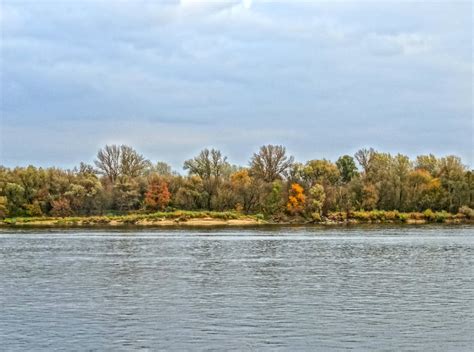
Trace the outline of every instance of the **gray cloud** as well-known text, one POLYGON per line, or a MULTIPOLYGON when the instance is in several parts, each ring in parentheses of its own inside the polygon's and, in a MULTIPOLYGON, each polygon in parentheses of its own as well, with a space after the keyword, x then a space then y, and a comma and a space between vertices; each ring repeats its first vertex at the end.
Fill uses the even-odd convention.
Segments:
POLYGON ((71 166, 81 160, 90 160, 102 143, 130 143, 153 159, 167 160, 177 166, 201 147, 212 146, 223 148, 234 162, 245 163, 253 150, 263 143, 283 143, 299 158, 335 157, 363 146, 373 146, 393 152, 401 151, 412 155, 427 152, 460 154, 467 163, 473 164, 472 95, 472 22, 470 1, 452 3, 387 1, 380 3, 353 2, 316 3, 227 1, 220 3, 129 1, 40 2, 2 1, 0 21, 2 27, 1 64, 1 162, 10 165, 31 163, 71 166))

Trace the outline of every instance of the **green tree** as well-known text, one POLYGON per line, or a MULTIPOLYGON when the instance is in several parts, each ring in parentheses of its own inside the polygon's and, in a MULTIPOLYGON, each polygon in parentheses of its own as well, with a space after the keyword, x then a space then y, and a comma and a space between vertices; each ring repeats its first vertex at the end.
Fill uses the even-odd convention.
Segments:
POLYGON ((7 197, 3 196, 0 196, 0 219, 6 218, 9 215, 8 210, 8 202, 7 197))
POLYGON ((336 162, 336 164, 340 174, 342 182, 347 183, 351 181, 352 179, 358 175, 358 172, 357 167, 355 163, 354 158, 348 155, 344 155, 339 158, 336 162))
POLYGON ((223 156, 219 150, 213 149, 204 149, 195 158, 185 161, 183 169, 188 170, 190 175, 195 175, 200 177, 203 183, 205 192, 207 209, 211 210, 213 198, 217 196, 219 188, 224 176, 229 176, 230 172, 230 165, 227 161, 227 157, 223 156))
POLYGON ((310 198, 309 202, 311 215, 314 221, 320 221, 326 197, 325 191, 323 186, 319 184, 314 184, 309 191, 310 198))
POLYGON ((23 187, 15 183, 7 183, 4 190, 4 193, 8 201, 7 203, 8 209, 8 213, 12 216, 20 216, 25 214, 25 210, 24 208, 26 201, 24 194, 25 192, 23 187))
POLYGON ((131 177, 123 176, 118 178, 113 188, 113 201, 117 210, 122 211, 126 211, 135 210, 140 207, 140 201, 142 198, 140 192, 140 186, 136 180, 131 177))

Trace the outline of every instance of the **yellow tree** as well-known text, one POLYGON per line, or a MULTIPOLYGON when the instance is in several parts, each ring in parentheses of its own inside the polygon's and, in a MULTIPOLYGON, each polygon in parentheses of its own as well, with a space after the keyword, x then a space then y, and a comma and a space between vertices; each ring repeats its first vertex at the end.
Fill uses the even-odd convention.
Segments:
POLYGON ((299 184, 295 183, 293 183, 290 188, 287 206, 287 210, 292 214, 294 214, 301 213, 304 209, 306 198, 304 194, 304 189, 299 184))

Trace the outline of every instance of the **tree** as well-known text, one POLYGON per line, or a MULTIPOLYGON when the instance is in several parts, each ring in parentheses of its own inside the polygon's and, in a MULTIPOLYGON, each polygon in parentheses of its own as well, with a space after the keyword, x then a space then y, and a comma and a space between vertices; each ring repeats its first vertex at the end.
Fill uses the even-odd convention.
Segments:
POLYGON ((316 184, 311 187, 309 192, 310 196, 310 210, 312 218, 316 221, 320 221, 323 210, 323 208, 326 198, 325 192, 323 186, 319 184, 316 184))
POLYGON ((439 177, 441 181, 441 184, 447 193, 447 209, 450 211, 456 211, 461 205, 466 204, 469 200, 469 186, 467 183, 464 175, 466 171, 466 167, 462 163, 460 158, 455 156, 448 156, 438 160, 439 177))
POLYGON ((69 200, 71 208, 76 214, 89 215, 94 214, 100 211, 102 207, 102 196, 103 188, 101 183, 95 174, 89 173, 82 174, 77 174, 76 178, 72 181, 68 190, 64 194, 69 200))
POLYGON ((4 190, 4 193, 7 199, 8 211, 9 215, 16 216, 23 215, 24 211, 24 207, 26 200, 24 195, 25 191, 24 188, 16 183, 7 183, 4 190))
POLYGON ((437 177, 439 172, 438 167, 438 161, 436 157, 432 154, 428 154, 430 155, 423 155, 417 156, 415 164, 415 168, 418 170, 422 169, 425 170, 430 173, 432 177, 437 177))
POLYGON ((371 170, 371 168, 372 162, 376 153, 374 149, 373 148, 367 149, 364 148, 355 153, 354 157, 362 167, 365 174, 368 174, 371 170))
POLYGON ((177 192, 172 192, 172 205, 180 209, 190 210, 193 209, 202 209, 208 205, 208 194, 204 189, 203 180, 198 176, 193 175, 185 178, 179 178, 179 185, 175 186, 177 192))
POLYGON ((69 216, 73 214, 72 209, 71 209, 69 200, 65 198, 59 198, 61 199, 53 200, 51 203, 52 206, 51 213, 52 216, 61 217, 65 217, 69 216))
POLYGON ((148 209, 155 210, 164 210, 169 203, 171 198, 171 195, 168 189, 168 185, 162 178, 155 177, 150 180, 147 191, 145 195, 145 205, 148 209))
POLYGON ((212 200, 217 195, 222 178, 226 175, 230 173, 230 165, 227 161, 227 157, 223 156, 219 150, 213 149, 204 149, 195 158, 185 161, 183 168, 188 171, 190 175, 197 175, 202 179, 207 198, 206 202, 207 204, 207 209, 212 210, 212 200))
POLYGON ((122 175, 134 178, 139 176, 143 174, 144 170, 152 164, 140 154, 132 148, 123 144, 120 148, 121 150, 120 173, 122 175))
POLYGON ((351 181, 352 179, 358 175, 357 167, 354 161, 354 160, 355 159, 348 155, 344 155, 339 158, 336 162, 337 167, 341 176, 341 178, 342 182, 347 183, 351 181))
POLYGON ((123 176, 118 178, 113 188, 113 201, 116 209, 120 211, 127 211, 131 210, 138 209, 140 205, 140 200, 144 198, 142 198, 140 192, 140 186, 136 180, 127 176, 123 176))
POLYGON ((281 212, 284 204, 283 195, 282 196, 283 191, 282 182, 279 180, 275 180, 274 182, 265 184, 267 189, 263 193, 265 194, 262 207, 263 212, 268 215, 279 215, 281 212))
POLYGON ((372 210, 376 209, 378 200, 379 200, 378 193, 378 192, 375 186, 371 184, 367 184, 363 186, 362 191, 362 208, 366 210, 372 210))
POLYGON ((391 159, 390 169, 389 171, 391 188, 393 193, 392 199, 392 203, 390 209, 406 210, 408 196, 407 196, 409 184, 408 184, 410 172, 412 171, 412 165, 408 157, 402 154, 398 154, 391 159))
POLYGON ((173 171, 171 166, 165 162, 158 162, 154 165, 149 168, 150 173, 155 173, 160 176, 169 177, 177 175, 177 173, 173 171))
POLYGON ((290 213, 291 214, 295 214, 302 213, 304 209, 306 200, 303 187, 296 183, 293 183, 290 188, 288 200, 287 205, 287 209, 290 213))
POLYGON ((116 178, 120 175, 121 161, 121 147, 116 145, 107 145, 102 149, 98 151, 97 158, 94 162, 99 169, 101 173, 107 177, 112 184, 115 182, 116 178))
POLYGON ((312 160, 307 162, 304 169, 304 176, 309 182, 310 186, 318 183, 326 185, 332 185, 336 184, 339 179, 340 175, 339 171, 335 164, 325 159, 320 160, 312 160))
POLYGON ((293 163, 294 159, 292 156, 286 156, 286 148, 280 145, 266 145, 261 147, 258 153, 254 153, 250 163, 251 174, 258 178, 260 178, 266 182, 271 182, 284 177, 293 163))
POLYGON ((73 169, 45 168, 31 166, 10 168, 0 166, 0 217, 36 216, 49 215, 61 216, 102 214, 108 211, 118 211, 178 209, 189 210, 209 209, 222 211, 235 210, 251 214, 262 213, 275 219, 284 219, 288 214, 310 216, 316 220, 332 211, 345 211, 348 215, 352 209, 415 211, 421 212, 425 210, 457 212, 461 208, 474 208, 474 173, 463 164, 460 158, 453 156, 438 158, 431 154, 418 156, 414 162, 402 154, 393 155, 369 149, 362 149, 355 154, 355 159, 347 155, 341 156, 336 163, 323 159, 297 163, 287 156, 284 146, 265 145, 250 159, 250 168, 243 168, 230 164, 220 151, 205 149, 192 159, 185 161, 184 168, 189 174, 182 176, 173 171, 167 163, 159 162, 153 165, 131 147, 111 145, 99 150, 95 167, 82 163, 73 169), (355 164, 356 158, 362 171, 358 172, 355 164))
POLYGON ((137 177, 141 175, 146 168, 150 166, 150 162, 131 147, 124 145, 116 146, 118 145, 106 145, 103 149, 99 150, 95 164, 103 175, 107 176, 110 182, 113 184, 119 176, 137 177))
POLYGON ((243 169, 236 172, 231 175, 230 179, 232 190, 235 195, 237 203, 236 206, 240 205, 245 213, 248 213, 252 210, 256 209, 260 201, 260 198, 262 194, 262 183, 257 180, 249 175, 248 169, 243 169))
POLYGON ((2 219, 8 216, 7 199, 8 198, 4 196, 0 196, 0 219, 2 219))

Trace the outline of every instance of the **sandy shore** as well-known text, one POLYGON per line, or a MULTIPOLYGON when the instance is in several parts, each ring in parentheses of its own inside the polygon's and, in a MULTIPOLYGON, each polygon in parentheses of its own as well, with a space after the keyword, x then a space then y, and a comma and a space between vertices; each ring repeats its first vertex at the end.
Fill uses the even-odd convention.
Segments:
POLYGON ((243 219, 231 219, 227 220, 214 218, 199 218, 183 220, 179 219, 140 220, 130 223, 118 220, 112 220, 105 222, 87 219, 75 221, 56 219, 33 220, 26 222, 17 222, 12 224, 0 223, 2 226, 25 227, 50 227, 73 226, 83 227, 94 226, 114 227, 123 226, 163 227, 180 226, 194 226, 198 227, 205 226, 252 226, 266 224, 268 223, 264 221, 249 218, 243 219))

